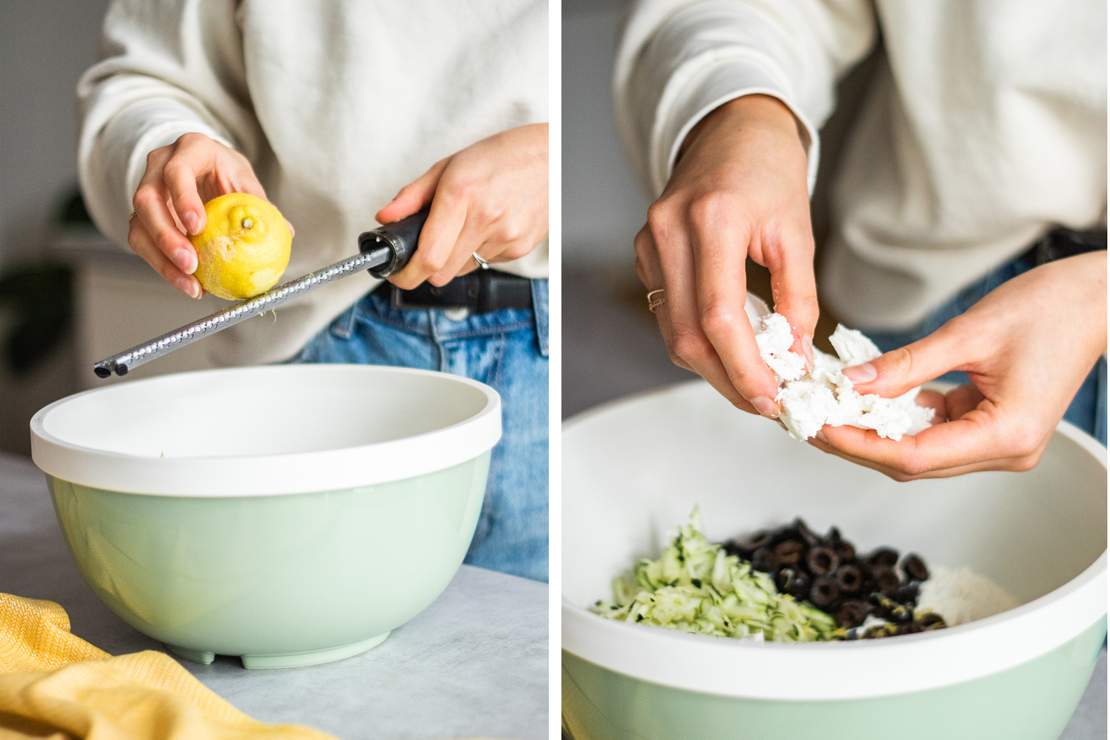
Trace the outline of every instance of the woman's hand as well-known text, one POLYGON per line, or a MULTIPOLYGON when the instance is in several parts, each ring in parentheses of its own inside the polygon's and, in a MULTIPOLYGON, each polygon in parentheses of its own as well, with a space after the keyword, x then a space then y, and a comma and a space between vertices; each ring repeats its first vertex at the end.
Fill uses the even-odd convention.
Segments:
POLYGON ((474 144, 438 162, 419 178, 404 187, 375 217, 382 223, 392 223, 413 214, 430 202, 430 212, 419 239, 417 250, 408 265, 388 279, 400 288, 411 289, 426 281, 436 286, 443 286, 459 275, 472 271, 478 266, 472 255, 476 252, 489 263, 509 261, 526 255, 542 242, 548 230, 548 124, 532 124, 504 131, 474 144))
POLYGON ((897 442, 879 437, 873 432, 850 427, 825 427, 813 443, 818 447, 884 473, 897 480, 951 476, 981 470, 1025 471, 1036 465, 1069 404, 1100 355, 1106 351, 1106 255, 1104 251, 1072 257, 1038 267, 999 286, 964 314, 949 321, 932 335, 846 371, 860 392, 893 397, 955 369, 967 372, 972 382, 944 394, 923 391, 920 398, 937 410, 937 422, 927 430, 897 442))
POLYGON ((178 138, 173 144, 153 150, 148 154, 146 171, 134 195, 133 202, 134 212, 129 222, 128 245, 169 283, 188 296, 198 299, 202 296, 201 286, 193 274, 197 268, 197 255, 186 234, 199 234, 205 226, 204 202, 228 192, 244 192, 265 198, 265 193, 246 157, 199 133, 189 133, 178 138))
POLYGON ((664 288, 665 302, 654 312, 673 363, 700 375, 737 407, 774 418, 778 413, 775 378, 760 356, 746 312, 746 260, 750 258, 770 270, 775 310, 786 315, 796 332, 794 349, 811 358, 812 336, 819 315, 813 269, 814 248, 808 200, 806 155, 795 118, 779 100, 763 96, 746 96, 723 105, 700 122, 688 135, 668 186, 648 211, 647 225, 636 235, 636 272, 648 291, 664 288))

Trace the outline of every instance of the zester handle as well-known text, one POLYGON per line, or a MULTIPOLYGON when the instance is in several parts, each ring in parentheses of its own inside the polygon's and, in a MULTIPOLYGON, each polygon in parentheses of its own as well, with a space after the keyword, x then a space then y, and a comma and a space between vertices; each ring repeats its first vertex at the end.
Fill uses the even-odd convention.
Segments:
POLYGON ((365 254, 386 245, 391 251, 391 258, 383 264, 369 269, 370 274, 377 278, 385 278, 401 270, 407 265, 416 249, 421 231, 428 216, 429 208, 425 208, 410 216, 397 222, 384 225, 373 230, 362 233, 358 238, 359 250, 365 254))

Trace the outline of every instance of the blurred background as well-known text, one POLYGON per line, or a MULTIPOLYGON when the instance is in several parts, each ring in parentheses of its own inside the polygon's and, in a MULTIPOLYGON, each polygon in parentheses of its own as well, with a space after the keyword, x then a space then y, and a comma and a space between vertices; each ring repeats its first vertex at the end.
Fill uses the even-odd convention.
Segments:
MULTIPOLYGON (((28 420, 42 405, 100 382, 91 371, 92 362, 212 310, 209 304, 198 305, 167 287, 143 262, 124 248, 101 237, 89 221, 77 190, 76 153, 77 117, 74 87, 83 71, 96 60, 102 18, 108 0, 13 0, 0 3, 0 220, 0 451, 29 453, 28 420)), ((135 371, 138 376, 209 366, 202 343, 135 371)))

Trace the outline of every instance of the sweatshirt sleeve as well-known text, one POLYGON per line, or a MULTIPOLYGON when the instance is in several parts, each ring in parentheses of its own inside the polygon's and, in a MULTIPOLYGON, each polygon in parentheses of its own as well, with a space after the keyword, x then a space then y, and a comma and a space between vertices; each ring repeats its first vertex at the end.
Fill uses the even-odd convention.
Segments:
POLYGON ((252 158, 263 139, 249 103, 239 29, 235 13, 236 3, 199 0, 170 0, 154 3, 143 0, 113 0, 103 23, 100 60, 83 75, 77 86, 80 121, 78 163, 80 185, 91 216, 103 234, 125 245, 132 197, 144 173, 147 153, 190 132, 202 133, 252 158))
POLYGON ((808 159, 809 187, 812 192, 819 155, 818 129, 833 111, 836 80, 865 56, 874 44, 877 25, 871 0, 637 0, 626 17, 618 47, 614 81, 617 125, 630 157, 655 194, 663 191, 684 138, 699 120, 724 103, 748 94, 764 94, 777 98, 790 108, 804 129, 808 159))

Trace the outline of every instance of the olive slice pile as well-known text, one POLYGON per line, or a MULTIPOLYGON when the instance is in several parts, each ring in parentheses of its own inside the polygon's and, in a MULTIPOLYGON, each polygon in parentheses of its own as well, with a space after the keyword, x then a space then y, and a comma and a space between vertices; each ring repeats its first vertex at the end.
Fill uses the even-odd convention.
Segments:
POLYGON ((758 531, 747 537, 733 539, 723 543, 725 551, 750 562, 754 568, 771 574, 779 591, 808 602, 833 616, 845 639, 881 637, 942 628, 947 625, 939 615, 929 612, 916 612, 921 584, 929 578, 929 569, 918 554, 908 553, 900 557, 899 551, 890 547, 880 547, 866 554, 859 554, 852 542, 844 538, 837 527, 833 527, 823 536, 812 531, 800 517, 791 523, 778 528, 758 531), (862 633, 857 629, 871 614, 887 623, 873 626, 862 633))

